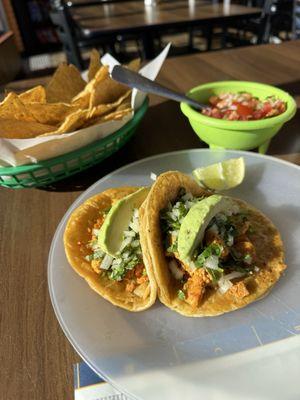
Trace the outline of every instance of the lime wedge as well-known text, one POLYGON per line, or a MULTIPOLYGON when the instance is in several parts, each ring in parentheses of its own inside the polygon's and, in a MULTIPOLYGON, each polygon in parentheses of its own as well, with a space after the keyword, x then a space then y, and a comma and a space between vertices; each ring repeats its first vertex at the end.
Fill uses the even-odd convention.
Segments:
POLYGON ((192 173, 194 177, 200 185, 210 189, 217 190, 225 190, 233 188, 239 185, 243 181, 245 174, 245 165, 243 157, 231 159, 218 163, 210 165, 206 167, 200 168, 195 169, 192 173))

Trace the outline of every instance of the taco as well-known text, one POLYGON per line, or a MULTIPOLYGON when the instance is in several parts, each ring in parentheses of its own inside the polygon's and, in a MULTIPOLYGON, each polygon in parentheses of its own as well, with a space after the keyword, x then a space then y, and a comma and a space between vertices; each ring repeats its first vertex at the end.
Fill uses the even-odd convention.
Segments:
POLYGON ((283 246, 279 233, 270 220, 259 211, 242 200, 215 194, 204 189, 189 177, 179 172, 173 171, 160 175, 152 187, 144 205, 145 213, 143 229, 147 238, 147 244, 152 266, 158 287, 158 294, 160 301, 170 308, 184 315, 193 317, 214 316, 241 308, 265 296, 280 277, 285 268, 283 246))
POLYGON ((88 199, 73 212, 68 220, 64 235, 64 246, 69 263, 78 274, 84 278, 93 290, 113 304, 130 311, 140 311, 148 308, 156 301, 156 285, 153 273, 149 268, 147 249, 139 234, 139 226, 143 217, 141 206, 150 189, 133 187, 122 187, 107 190, 88 199))

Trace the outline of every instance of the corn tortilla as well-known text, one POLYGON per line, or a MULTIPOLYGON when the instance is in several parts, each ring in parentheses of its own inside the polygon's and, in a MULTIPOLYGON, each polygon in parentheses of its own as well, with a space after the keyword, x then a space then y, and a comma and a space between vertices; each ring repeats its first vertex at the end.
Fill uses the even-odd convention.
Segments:
POLYGON ((247 211, 249 220, 255 227, 255 233, 251 238, 255 247, 258 258, 263 267, 256 274, 242 278, 250 294, 242 298, 235 297, 229 292, 222 294, 216 289, 210 289, 206 291, 202 302, 195 308, 188 303, 179 299, 177 293, 176 283, 168 268, 168 261, 166 257, 160 225, 160 211, 166 208, 168 204, 176 199, 180 188, 184 188, 194 196, 211 195, 189 177, 179 172, 171 171, 159 176, 149 193, 144 206, 145 210, 144 223, 142 228, 147 239, 148 250, 150 257, 151 267, 154 273, 158 287, 158 296, 161 302, 170 308, 186 316, 198 317, 209 316, 215 316, 241 308, 265 296, 279 279, 285 269, 283 245, 278 231, 271 221, 258 210, 243 201, 236 199, 242 211, 247 211))
MULTIPOLYGON (((101 296, 115 305, 134 312, 145 310, 151 306, 156 300, 156 285, 153 272, 149 267, 149 257, 145 241, 145 237, 141 235, 140 239, 143 255, 144 264, 149 278, 149 282, 145 298, 139 297, 125 290, 125 283, 121 281, 120 282, 109 279, 105 273, 98 274, 94 271, 89 261, 84 258, 90 253, 87 247, 91 234, 87 229, 92 229, 95 222, 98 219, 100 212, 110 207, 113 203, 138 189, 137 187, 121 187, 123 188, 109 189, 88 199, 72 213, 67 224, 64 235, 64 242, 65 250, 69 263, 76 272, 85 279, 92 289, 96 291, 101 296)), ((141 210, 140 218, 143 218, 143 210, 141 210)))

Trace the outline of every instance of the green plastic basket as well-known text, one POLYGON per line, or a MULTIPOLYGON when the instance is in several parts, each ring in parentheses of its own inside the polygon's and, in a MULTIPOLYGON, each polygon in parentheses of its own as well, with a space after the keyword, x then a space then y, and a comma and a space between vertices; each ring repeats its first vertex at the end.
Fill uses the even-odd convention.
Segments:
POLYGON ((29 164, 16 167, 0 167, 0 186, 17 189, 22 188, 28 188, 46 186, 60 180, 75 174, 97 164, 111 155, 121 148, 131 137, 135 132, 137 127, 148 108, 148 97, 137 111, 132 119, 120 129, 114 133, 79 149, 60 156, 36 163, 29 164))

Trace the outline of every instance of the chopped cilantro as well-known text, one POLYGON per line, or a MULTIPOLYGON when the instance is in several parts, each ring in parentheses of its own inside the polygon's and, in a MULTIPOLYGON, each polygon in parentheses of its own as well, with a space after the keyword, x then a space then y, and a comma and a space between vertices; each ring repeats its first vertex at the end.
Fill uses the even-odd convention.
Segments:
POLYGON ((207 272, 211 275, 212 281, 214 284, 217 283, 222 276, 224 271, 222 270, 224 269, 218 268, 216 269, 206 268, 207 272))
POLYGON ((173 253, 177 251, 177 241, 176 241, 168 247, 167 250, 168 253, 173 253))
POLYGON ((185 294, 182 290, 178 290, 177 295, 180 300, 185 300, 185 294))
POLYGON ((104 258, 105 254, 102 250, 98 250, 94 251, 93 255, 93 259, 100 260, 104 258))
POLYGON ((199 268, 203 267, 203 265, 206 259, 212 255, 220 256, 223 249, 223 247, 215 243, 212 243, 203 250, 198 256, 195 261, 195 264, 197 268, 199 268))

